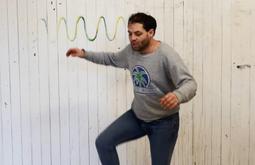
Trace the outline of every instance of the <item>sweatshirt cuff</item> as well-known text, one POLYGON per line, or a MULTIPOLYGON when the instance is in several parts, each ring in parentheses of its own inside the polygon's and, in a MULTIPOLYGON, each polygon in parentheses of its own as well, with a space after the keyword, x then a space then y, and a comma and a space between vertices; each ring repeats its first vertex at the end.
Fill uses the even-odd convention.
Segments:
POLYGON ((179 104, 183 103, 183 98, 180 92, 176 91, 173 91, 173 92, 176 96, 179 102, 179 104))
POLYGON ((82 50, 86 52, 85 53, 85 56, 82 58, 89 60, 90 60, 93 55, 93 52, 89 51, 85 51, 84 49, 82 50))

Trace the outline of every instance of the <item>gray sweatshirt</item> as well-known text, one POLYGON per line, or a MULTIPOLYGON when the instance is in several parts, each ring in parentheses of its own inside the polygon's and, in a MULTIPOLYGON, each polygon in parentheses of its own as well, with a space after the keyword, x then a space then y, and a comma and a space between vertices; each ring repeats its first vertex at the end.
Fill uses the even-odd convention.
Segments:
POLYGON ((186 102, 193 98, 196 94, 197 84, 180 57, 175 50, 165 43, 161 42, 161 43, 158 49, 152 53, 145 55, 133 50, 130 45, 126 46, 123 50, 115 53, 109 52, 96 52, 86 51, 86 55, 85 59, 98 64, 109 65, 116 67, 128 69, 130 72, 132 77, 134 89, 134 98, 132 104, 132 109, 135 113, 138 118, 147 122, 155 120, 166 117, 175 113, 179 111, 179 106, 174 109, 169 110, 165 110, 161 107, 160 102, 160 98, 169 92, 173 92, 177 97, 180 103, 186 102))

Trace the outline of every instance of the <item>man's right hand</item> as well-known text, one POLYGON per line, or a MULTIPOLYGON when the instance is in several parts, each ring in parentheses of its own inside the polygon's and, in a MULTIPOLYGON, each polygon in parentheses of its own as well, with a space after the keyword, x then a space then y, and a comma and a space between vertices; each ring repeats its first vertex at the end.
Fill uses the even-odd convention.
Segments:
POLYGON ((71 48, 66 52, 66 56, 69 57, 69 56, 76 57, 84 58, 85 56, 85 50, 83 49, 75 48, 71 48))

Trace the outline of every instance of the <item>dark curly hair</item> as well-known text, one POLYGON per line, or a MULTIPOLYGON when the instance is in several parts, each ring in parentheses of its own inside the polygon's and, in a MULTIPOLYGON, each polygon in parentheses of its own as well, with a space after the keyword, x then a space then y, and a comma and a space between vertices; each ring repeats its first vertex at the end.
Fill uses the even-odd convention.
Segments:
POLYGON ((148 30, 152 29, 154 30, 154 34, 155 34, 157 25, 155 18, 150 15, 148 15, 144 13, 138 12, 139 13, 135 13, 130 16, 128 20, 128 24, 139 23, 143 24, 143 28, 147 31, 150 31, 148 30))

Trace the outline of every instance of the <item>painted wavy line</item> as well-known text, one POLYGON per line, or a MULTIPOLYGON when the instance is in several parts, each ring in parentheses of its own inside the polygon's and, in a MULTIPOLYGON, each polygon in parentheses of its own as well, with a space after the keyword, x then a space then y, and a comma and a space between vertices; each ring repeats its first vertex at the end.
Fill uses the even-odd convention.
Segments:
MULTIPOLYGON (((118 17, 115 23, 115 27, 114 32, 112 36, 109 35, 108 28, 107 26, 105 17, 101 16, 99 18, 96 27, 96 31, 94 35, 93 36, 89 36, 88 31, 87 33, 87 28, 85 19, 83 16, 79 16, 76 21, 75 28, 73 35, 70 35, 69 28, 68 30, 67 22, 66 18, 62 17, 60 17, 57 23, 57 32, 59 32, 62 22, 64 22, 66 34, 67 39, 71 41, 73 41, 76 39, 78 31, 78 25, 81 20, 83 21, 83 26, 86 38, 90 41, 95 41, 96 37, 97 38, 101 21, 103 21, 105 32, 106 36, 109 41, 112 41, 117 38, 116 37, 118 29, 118 27, 121 21, 125 24, 124 18, 122 16, 118 17)), ((48 31, 48 21, 45 19, 40 19, 44 22, 46 29, 47 33, 48 31)))

